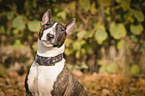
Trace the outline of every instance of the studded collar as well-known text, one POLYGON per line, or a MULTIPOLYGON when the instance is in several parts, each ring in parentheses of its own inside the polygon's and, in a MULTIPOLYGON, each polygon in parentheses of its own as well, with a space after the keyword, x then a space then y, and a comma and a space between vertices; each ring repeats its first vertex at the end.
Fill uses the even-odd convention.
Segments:
POLYGON ((57 63, 60 62, 63 58, 63 53, 60 54, 54 57, 43 57, 38 55, 36 51, 35 56, 35 60, 39 65, 48 66, 54 66, 56 62, 57 63))

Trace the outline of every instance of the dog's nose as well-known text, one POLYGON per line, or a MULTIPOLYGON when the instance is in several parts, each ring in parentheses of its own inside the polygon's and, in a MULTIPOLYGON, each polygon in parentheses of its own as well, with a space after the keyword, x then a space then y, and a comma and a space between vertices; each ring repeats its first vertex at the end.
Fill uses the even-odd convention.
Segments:
POLYGON ((49 33, 47 35, 47 40, 50 40, 54 38, 54 35, 53 35, 49 33))

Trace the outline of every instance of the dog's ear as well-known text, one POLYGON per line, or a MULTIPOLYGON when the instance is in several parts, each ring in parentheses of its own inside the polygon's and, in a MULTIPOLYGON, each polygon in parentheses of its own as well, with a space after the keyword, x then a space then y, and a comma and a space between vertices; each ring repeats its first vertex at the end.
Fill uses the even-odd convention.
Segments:
POLYGON ((48 22, 49 21, 51 21, 51 9, 48 9, 44 14, 42 18, 41 25, 42 26, 48 22))
POLYGON ((65 27, 67 35, 68 36, 71 34, 75 26, 75 20, 77 19, 74 18, 72 19, 68 22, 66 23, 64 27, 65 27))

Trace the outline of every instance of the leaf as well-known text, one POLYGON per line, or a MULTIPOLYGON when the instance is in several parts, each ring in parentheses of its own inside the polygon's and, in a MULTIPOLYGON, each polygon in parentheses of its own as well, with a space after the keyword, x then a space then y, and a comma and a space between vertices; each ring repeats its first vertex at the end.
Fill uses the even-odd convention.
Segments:
POLYGON ((9 12, 8 11, 6 15, 9 20, 12 20, 14 17, 14 12, 12 11, 9 12))
POLYGON ((22 45, 20 40, 16 40, 14 44, 15 45, 12 45, 15 50, 19 50, 23 48, 24 47, 23 43, 22 45))
POLYGON ((124 24, 121 23, 117 24, 114 22, 112 22, 109 27, 109 30, 112 37, 116 39, 121 39, 121 38, 126 36, 126 29, 124 25, 124 24))
MULTIPOLYGON (((35 9, 37 6, 37 1, 36 0, 32 0, 32 4, 35 9)), ((30 6, 30 5, 29 4, 29 6, 30 6)))
POLYGON ((89 11, 91 7, 90 2, 90 0, 79 0, 79 3, 81 6, 85 11, 89 11))
POLYGON ((109 6, 111 4, 111 0, 98 0, 98 4, 100 5, 109 6))
POLYGON ((138 40, 138 38, 136 37, 137 36, 132 34, 130 37, 132 41, 137 42, 138 40))
POLYGON ((68 37, 65 41, 65 46, 68 47, 69 47, 71 43, 71 39, 69 38, 68 37))
POLYGON ((66 48, 65 51, 66 56, 67 55, 71 55, 74 51, 71 49, 66 48))
POLYGON ((133 11, 134 16, 139 22, 143 22, 144 20, 144 14, 140 11, 133 11))
POLYGON ((1 63, 0 66, 0 77, 3 76, 5 76, 7 74, 6 70, 4 66, 3 67, 1 63))
POLYGON ((0 33, 2 33, 0 34, 5 33, 5 29, 4 26, 0 26, 0 33))
POLYGON ((122 1, 120 0, 114 0, 118 3, 120 3, 122 1))
POLYGON ((143 32, 143 28, 142 24, 134 25, 133 24, 130 26, 130 30, 133 34, 138 35, 139 35, 143 32))
POLYGON ((107 95, 111 93, 109 89, 104 89, 102 90, 103 96, 109 96, 107 95))
POLYGON ((101 73, 107 72, 107 64, 106 64, 102 66, 101 67, 99 70, 100 74, 101 73))
POLYGON ((80 42, 76 41, 74 42, 73 43, 73 49, 76 50, 80 50, 81 49, 81 45, 80 42))
POLYGON ((79 66, 81 68, 78 70, 83 69, 88 69, 88 67, 86 63, 85 62, 81 62, 83 63, 79 66))
POLYGON ((81 30, 83 31, 78 32, 77 36, 79 40, 83 39, 86 35, 87 31, 85 30, 81 30))
POLYGON ((107 7, 105 10, 105 14, 110 15, 110 7, 107 7))
POLYGON ((84 40, 80 40, 79 42, 81 46, 87 43, 86 42, 85 40, 84 40))
POLYGON ((145 6, 145 0, 142 5, 144 8, 145 6))
POLYGON ((98 60, 97 63, 102 66, 106 64, 104 62, 101 58, 101 60, 98 60))
POLYGON ((73 10, 75 10, 76 6, 76 2, 72 2, 67 5, 67 6, 73 10))
POLYGON ((105 30, 105 29, 104 25, 100 24, 96 24, 95 22, 94 27, 95 30, 102 28, 101 29, 105 30))
MULTIPOLYGON (((82 56, 84 54, 86 54, 86 50, 83 48, 81 48, 81 52, 82 56)), ((86 42, 85 41, 85 43, 86 43, 86 42)))
POLYGON ((19 34, 19 30, 17 29, 15 29, 12 31, 14 35, 18 35, 19 34))
POLYGON ((94 34, 94 30, 92 30, 88 31, 85 35, 85 39, 92 38, 94 34))
POLYGON ((145 44, 142 44, 140 50, 140 52, 145 52, 145 44))
POLYGON ((63 10, 63 11, 57 13, 57 17, 59 17, 63 19, 64 20, 65 20, 67 15, 66 11, 63 10))
POLYGON ((35 50, 33 51, 37 51, 37 49, 38 43, 36 41, 32 46, 32 48, 35 50))
POLYGON ((25 29, 26 28, 25 23, 23 19, 24 19, 24 16, 20 16, 22 15, 18 16, 12 21, 12 25, 15 29, 16 28, 21 31, 25 29))
POLYGON ((34 39, 32 35, 28 35, 28 40, 31 41, 34 39))
POLYGON ((117 64, 109 64, 107 67, 107 72, 112 74, 113 73, 117 72, 118 68, 117 64))
POLYGON ((102 44, 104 40, 106 40, 108 36, 107 32, 104 30, 100 28, 96 31, 95 36, 96 41, 97 39, 98 44, 102 44))
POLYGON ((127 23, 129 23, 127 22, 133 23, 135 19, 133 17, 133 12, 132 11, 128 11, 125 15, 124 13, 124 16, 123 16, 127 23))
POLYGON ((138 65, 136 64, 132 65, 130 68, 130 72, 133 74, 138 74, 140 71, 140 69, 138 65))
POLYGON ((131 0, 121 0, 120 5, 124 11, 126 11, 131 8, 130 7, 131 0))
POLYGON ((32 20, 34 21, 31 21, 27 23, 28 25, 28 29, 33 32, 39 32, 40 28, 40 21, 36 20, 32 20))
POLYGON ((81 54, 80 51, 77 51, 75 55, 76 58, 80 58, 81 54))
POLYGON ((95 15, 95 14, 97 11, 95 2, 93 2, 91 6, 91 9, 90 10, 93 15, 95 15))
POLYGON ((93 54, 93 50, 91 46, 89 45, 85 47, 85 52, 89 54, 93 54))
POLYGON ((117 42, 117 48, 118 50, 122 48, 124 44, 124 40, 119 40, 121 41, 117 42))

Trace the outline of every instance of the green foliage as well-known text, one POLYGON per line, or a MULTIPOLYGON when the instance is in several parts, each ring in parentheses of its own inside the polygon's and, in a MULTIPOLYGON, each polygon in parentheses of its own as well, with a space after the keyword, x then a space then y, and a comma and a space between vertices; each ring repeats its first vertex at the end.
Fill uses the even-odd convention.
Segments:
POLYGON ((11 10, 9 13, 8 11, 6 15, 8 19, 8 20, 12 20, 14 18, 14 14, 11 10))
POLYGON ((36 52, 37 50, 38 43, 36 41, 32 46, 32 47, 36 52))
POLYGON ((117 42, 117 49, 121 49, 122 48, 124 44, 124 40, 121 40, 117 42))
POLYGON ((118 71, 118 67, 117 64, 113 64, 115 63, 111 64, 107 67, 107 72, 111 74, 114 73, 116 73, 118 71))
POLYGON ((21 31, 25 29, 26 27, 25 23, 23 19, 24 19, 24 16, 17 16, 12 22, 13 27, 16 28, 21 31))
POLYGON ((137 42, 138 40, 137 36, 135 35, 131 35, 130 37, 133 42, 137 42))
MULTIPOLYGON (((137 1, 133 0, 99 0, 95 1, 91 0, 78 0, 73 1, 69 0, 45 0, 40 2, 39 0, 24 0, 20 3, 18 0, 14 0, 13 3, 4 1, 5 0, 0 0, 0 4, 5 4, 5 8, 1 7, 0 20, 0 36, 3 35, 10 39, 8 43, 3 37, 2 39, 2 43, 7 43, 6 45, 13 45, 14 49, 18 50, 23 47, 23 44, 28 44, 32 50, 37 50, 37 42, 38 36, 33 35, 38 33, 40 29, 40 24, 42 16, 47 9, 50 8, 52 9, 52 15, 53 13, 52 19, 57 22, 64 24, 72 18, 76 18, 75 30, 69 38, 65 41, 66 45, 65 55, 74 59, 75 63, 81 60, 81 64, 83 62, 92 68, 87 69, 95 69, 96 64, 95 60, 101 59, 105 57, 110 59, 111 62, 114 62, 114 64, 100 65, 102 66, 100 70, 111 73, 114 73, 118 68, 116 66, 117 62, 112 60, 108 54, 110 52, 103 52, 101 48, 105 48, 105 50, 109 50, 110 47, 113 46, 117 49, 113 50, 123 50, 126 52, 123 57, 126 58, 125 60, 128 65, 133 62, 136 62, 141 65, 139 59, 128 59, 131 58, 136 58, 136 56, 142 56, 139 54, 144 54, 145 48, 145 41, 143 36, 145 35, 144 28, 145 20, 144 11, 145 5, 145 1, 141 0, 137 1), (92 67, 90 61, 94 61, 95 63, 92 67), (133 54, 137 52, 142 52, 136 55, 133 54), (93 55, 96 58, 92 58, 93 55), (101 54, 106 54, 105 56, 101 54)), ((114 56, 115 59, 116 54, 120 54, 116 53, 114 56)), ((92 72, 94 71, 96 70, 92 70, 92 72)))
POLYGON ((5 33, 5 31, 4 26, 0 26, 0 31, 1 35, 3 33, 5 33))
POLYGON ((4 68, 5 67, 0 64, 0 76, 5 76, 6 74, 6 69, 4 68))
POLYGON ((130 6, 131 0, 122 0, 118 3, 120 3, 120 5, 124 11, 126 11, 130 9, 130 6))
POLYGON ((132 65, 130 68, 130 72, 133 74, 138 74, 140 71, 140 69, 138 65, 136 64, 132 65))
POLYGON ((20 40, 16 40, 14 44, 12 45, 15 50, 19 50, 23 48, 24 47, 23 43, 22 45, 20 40))
POLYGON ((112 74, 117 73, 119 68, 118 69, 118 65, 114 63, 110 63, 109 65, 109 63, 105 63, 103 60, 99 60, 98 63, 101 67, 99 70, 99 72, 103 73, 106 72, 112 74))
POLYGON ((130 27, 130 31, 135 35, 140 35, 141 34, 143 30, 143 26, 140 24, 136 25, 131 25, 130 27))
POLYGON ((97 40, 98 44, 102 44, 104 40, 106 40, 108 36, 107 32, 104 30, 100 28, 98 29, 97 30, 95 34, 95 39, 97 40))
POLYGON ((36 20, 32 20, 34 21, 31 21, 27 23, 28 25, 28 29, 33 32, 39 32, 40 28, 40 21, 36 20))
POLYGON ((63 19, 64 20, 65 20, 67 15, 66 11, 62 11, 57 13, 57 17, 59 17, 63 19))
POLYGON ((93 15, 95 15, 95 14, 97 11, 96 6, 95 8, 96 5, 94 1, 91 6, 91 9, 90 10, 93 15))
POLYGON ((73 42, 73 49, 76 50, 80 50, 81 49, 81 45, 80 42, 76 41, 77 42, 73 42))
POLYGON ((86 62, 82 62, 82 64, 73 66, 72 65, 68 65, 68 67, 72 72, 74 69, 79 70, 84 69, 88 69, 88 66, 84 63, 86 62))
POLYGON ((110 25, 109 29, 111 36, 115 38, 116 39, 121 39, 121 38, 126 36, 126 29, 124 25, 124 24, 121 23, 117 24, 114 22, 113 21, 110 25))
POLYGON ((81 6, 85 11, 89 11, 91 7, 90 2, 90 0, 79 0, 79 3, 81 6))
POLYGON ((134 16, 138 21, 139 22, 143 22, 144 20, 144 14, 140 11, 133 11, 134 16))
MULTIPOLYGON (((78 32, 77 36, 79 40, 81 40, 86 36, 90 34, 87 34, 86 30, 81 30, 83 31, 78 32)), ((88 33, 89 33, 89 32, 88 31, 88 33)))
POLYGON ((111 4, 111 0, 98 0, 98 2, 100 5, 109 6, 111 4))

